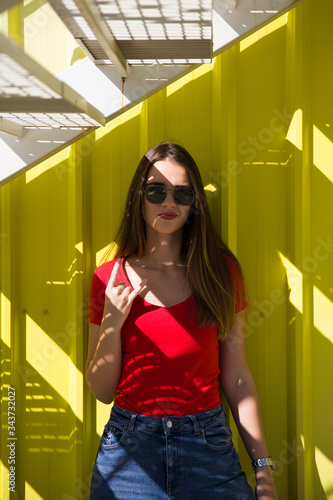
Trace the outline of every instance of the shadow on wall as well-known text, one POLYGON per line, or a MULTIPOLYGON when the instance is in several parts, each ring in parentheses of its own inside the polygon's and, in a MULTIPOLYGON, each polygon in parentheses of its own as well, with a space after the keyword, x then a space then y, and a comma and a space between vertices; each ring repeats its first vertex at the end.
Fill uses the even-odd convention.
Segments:
MULTIPOLYGON (((3 452, 3 462, 8 470, 13 462, 15 468, 15 492, 22 491, 20 498, 63 499, 69 500, 89 498, 90 477, 84 478, 77 462, 82 455, 83 424, 76 416, 68 403, 38 372, 33 366, 27 362, 20 366, 16 367, 22 378, 23 383, 20 387, 25 388, 19 395, 16 389, 16 401, 21 413, 16 420, 16 427, 10 443, 15 443, 12 455, 9 449, 3 452), (76 483, 76 493, 73 497, 69 493, 73 488, 68 486, 71 482, 76 483), (9 464, 10 457, 15 459, 9 464)), ((11 388, 10 374, 11 366, 11 351, 5 343, 1 341, 1 348, 3 355, 2 400, 8 396, 7 384, 11 388)))

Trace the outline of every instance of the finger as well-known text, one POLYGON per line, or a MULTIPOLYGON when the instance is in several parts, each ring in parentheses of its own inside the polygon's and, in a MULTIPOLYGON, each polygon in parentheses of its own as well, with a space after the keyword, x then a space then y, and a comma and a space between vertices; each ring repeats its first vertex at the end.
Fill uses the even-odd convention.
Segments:
POLYGON ((148 280, 146 279, 145 279, 130 293, 129 298, 131 301, 140 294, 145 287, 148 280))
POLYGON ((127 285, 125 282, 121 282, 113 288, 117 289, 116 290, 118 294, 118 295, 122 294, 125 289, 126 289, 127 285))
POLYGON ((128 298, 130 295, 133 289, 131 286, 127 286, 127 287, 123 289, 122 294, 123 296, 128 298))
POLYGON ((107 287, 108 289, 116 286, 116 283, 120 267, 121 267, 121 259, 119 258, 114 265, 110 277, 107 287))

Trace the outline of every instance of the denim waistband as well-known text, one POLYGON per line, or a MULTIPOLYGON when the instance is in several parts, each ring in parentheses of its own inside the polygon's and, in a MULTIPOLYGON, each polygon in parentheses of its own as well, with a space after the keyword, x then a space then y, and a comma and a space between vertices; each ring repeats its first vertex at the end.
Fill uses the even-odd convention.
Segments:
POLYGON ((110 420, 111 419, 118 422, 126 426, 129 433, 133 432, 135 428, 138 429, 145 429, 154 432, 170 433, 183 432, 194 430, 195 435, 200 433, 200 429, 213 422, 216 420, 226 417, 225 411, 221 403, 219 406, 213 409, 185 416, 175 416, 155 417, 131 412, 114 405, 111 410, 110 420))

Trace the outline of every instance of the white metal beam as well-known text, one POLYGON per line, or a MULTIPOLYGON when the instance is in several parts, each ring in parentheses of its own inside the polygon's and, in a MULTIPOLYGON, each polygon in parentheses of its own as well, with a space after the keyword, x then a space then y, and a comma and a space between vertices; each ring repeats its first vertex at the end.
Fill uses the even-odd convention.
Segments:
POLYGON ((10 135, 21 139, 24 135, 24 128, 21 126, 8 120, 4 119, 0 116, 0 131, 10 135))
POLYGON ((122 78, 128 78, 128 65, 116 41, 100 13, 99 9, 93 0, 75 0, 75 2, 85 20, 88 24, 95 36, 98 42, 103 49, 110 60, 114 65, 122 78))
POLYGON ((50 73, 29 56, 17 45, 11 40, 0 34, 0 61, 4 65, 0 86, 0 110, 5 113, 12 112, 28 112, 50 113, 54 112, 67 113, 84 113, 96 121, 95 126, 99 124, 105 125, 105 117, 101 112, 89 103, 78 93, 66 84, 59 80, 50 73), (16 82, 16 73, 18 80, 25 83, 16 82))
POLYGON ((238 4, 238 1, 240 0, 228 0, 228 8, 233 10, 237 8, 238 4))

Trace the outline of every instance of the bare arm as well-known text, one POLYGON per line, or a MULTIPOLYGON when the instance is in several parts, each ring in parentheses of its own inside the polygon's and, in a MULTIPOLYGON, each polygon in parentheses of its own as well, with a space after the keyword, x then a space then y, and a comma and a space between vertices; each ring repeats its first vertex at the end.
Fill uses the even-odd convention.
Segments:
POLYGON ((89 387, 94 396, 100 401, 106 404, 110 404, 115 397, 120 376, 121 370, 121 342, 120 331, 115 331, 108 327, 102 322, 101 326, 92 324, 89 325, 89 354, 86 367, 86 380, 89 387))
POLYGON ((126 283, 120 283, 116 286, 117 277, 121 263, 119 259, 113 268, 105 294, 105 303, 102 322, 100 326, 92 324, 89 325, 89 341, 88 354, 86 368, 86 380, 89 387, 92 392, 97 399, 106 404, 110 404, 115 396, 121 372, 122 361, 121 356, 121 328, 128 315, 134 299, 143 289, 146 282, 144 281, 134 290, 130 287, 126 287, 126 283))
MULTIPOLYGON (((228 402, 238 429, 251 460, 258 458, 268 457, 267 449, 261 416, 257 391, 254 382, 246 357, 244 327, 245 321, 244 316, 244 312, 236 313, 236 319, 235 324, 227 339, 220 344, 220 382, 222 390, 228 402)), ((256 498, 262 500, 277 500, 277 495, 275 489, 270 465, 256 469, 256 498)))

